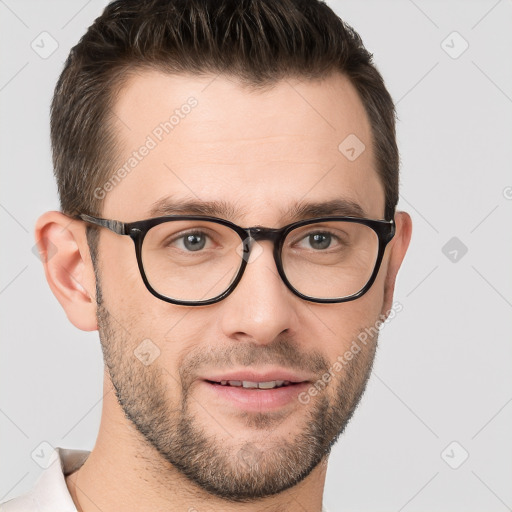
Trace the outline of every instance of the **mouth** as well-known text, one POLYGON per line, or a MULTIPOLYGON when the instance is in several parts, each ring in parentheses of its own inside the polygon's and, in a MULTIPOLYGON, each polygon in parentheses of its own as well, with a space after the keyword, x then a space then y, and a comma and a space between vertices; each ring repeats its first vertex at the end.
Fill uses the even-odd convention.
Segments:
POLYGON ((233 407, 247 411, 261 412, 275 410, 285 407, 291 407, 294 403, 299 404, 297 398, 300 393, 307 389, 313 379, 306 375, 302 375, 283 369, 276 369, 264 372, 244 369, 244 370, 221 374, 207 376, 202 378, 203 388, 213 400, 229 404, 233 407))
POLYGON ((230 386, 239 388, 250 389, 266 390, 296 385, 302 382, 294 382, 287 380, 256 381, 238 380, 229 380, 213 381, 206 379, 205 380, 211 384, 225 386, 230 386))

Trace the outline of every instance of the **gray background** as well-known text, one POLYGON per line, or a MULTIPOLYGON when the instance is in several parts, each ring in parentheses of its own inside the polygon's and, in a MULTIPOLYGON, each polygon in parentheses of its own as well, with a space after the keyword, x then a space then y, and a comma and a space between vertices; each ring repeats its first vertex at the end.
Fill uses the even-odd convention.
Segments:
MULTIPOLYGON (((366 395, 331 457, 324 498, 330 510, 407 511, 504 511, 512 508, 512 376, 511 372, 512 240, 510 234, 512 211, 512 4, 511 0, 451 1, 328 1, 341 17, 354 26, 373 55, 398 106, 398 135, 402 158, 401 198, 399 207, 413 216, 413 239, 398 280, 395 298, 404 308, 382 331, 380 349, 366 395)), ((0 308, 1 319, 0 502, 30 489, 42 469, 33 453, 47 450, 48 445, 92 449, 99 424, 102 395, 102 361, 97 333, 83 333, 72 326, 48 288, 39 259, 34 254, 33 224, 40 212, 58 208, 49 148, 49 104, 55 83, 70 48, 107 3, 103 0, 39 2, 0 0, 0 73, 1 245, 0 308), (45 31, 59 44, 54 54, 42 56, 31 48, 32 40, 40 52, 51 50, 52 41, 45 31)))

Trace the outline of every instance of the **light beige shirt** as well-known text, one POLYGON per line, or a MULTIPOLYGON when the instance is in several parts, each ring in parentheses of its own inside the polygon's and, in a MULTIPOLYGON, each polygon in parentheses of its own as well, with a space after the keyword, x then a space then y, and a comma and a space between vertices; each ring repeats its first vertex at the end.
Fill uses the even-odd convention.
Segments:
POLYGON ((90 451, 56 448, 52 453, 48 461, 46 469, 41 473, 34 486, 30 491, 16 498, 10 500, 0 505, 0 512, 78 512, 66 484, 65 477, 81 467, 89 455, 90 451))
MULTIPOLYGON (((0 505, 0 512, 78 512, 73 501, 66 484, 65 477, 81 467, 89 455, 91 451, 56 448, 50 456, 47 468, 43 471, 30 491, 16 498, 11 499, 0 505)), ((324 507, 321 512, 329 512, 324 507)))

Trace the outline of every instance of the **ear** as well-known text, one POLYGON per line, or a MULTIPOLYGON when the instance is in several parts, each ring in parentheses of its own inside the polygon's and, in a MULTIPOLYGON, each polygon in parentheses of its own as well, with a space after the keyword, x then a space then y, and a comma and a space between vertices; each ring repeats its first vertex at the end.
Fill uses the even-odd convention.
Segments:
POLYGON ((96 281, 86 237, 85 223, 71 218, 59 212, 52 211, 44 213, 37 221, 35 231, 36 240, 48 283, 53 293, 65 311, 68 318, 77 328, 86 331, 97 330, 96 307, 96 281))
POLYGON ((412 229, 412 221, 408 213, 399 211, 395 215, 395 222, 396 226, 395 235, 388 246, 389 252, 387 271, 384 287, 384 295, 383 308, 380 314, 387 316, 388 312, 391 310, 396 279, 397 274, 404 258, 411 239, 412 229))

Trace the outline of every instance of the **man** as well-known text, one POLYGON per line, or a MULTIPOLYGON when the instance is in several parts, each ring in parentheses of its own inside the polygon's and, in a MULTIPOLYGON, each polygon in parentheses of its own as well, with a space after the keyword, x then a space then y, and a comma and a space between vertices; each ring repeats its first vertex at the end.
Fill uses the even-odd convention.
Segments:
POLYGON ((393 309, 394 283, 412 234, 409 214, 395 211, 398 198, 398 159, 393 102, 359 37, 325 5, 314 0, 193 1, 161 0, 121 0, 111 3, 72 50, 56 88, 51 115, 52 147, 62 212, 46 212, 37 223, 36 234, 49 285, 71 321, 79 330, 99 330, 105 365, 103 411, 98 437, 92 452, 59 448, 32 492, 4 504, 2 510, 155 511, 321 511, 328 454, 356 409, 372 369, 378 328, 393 309))

